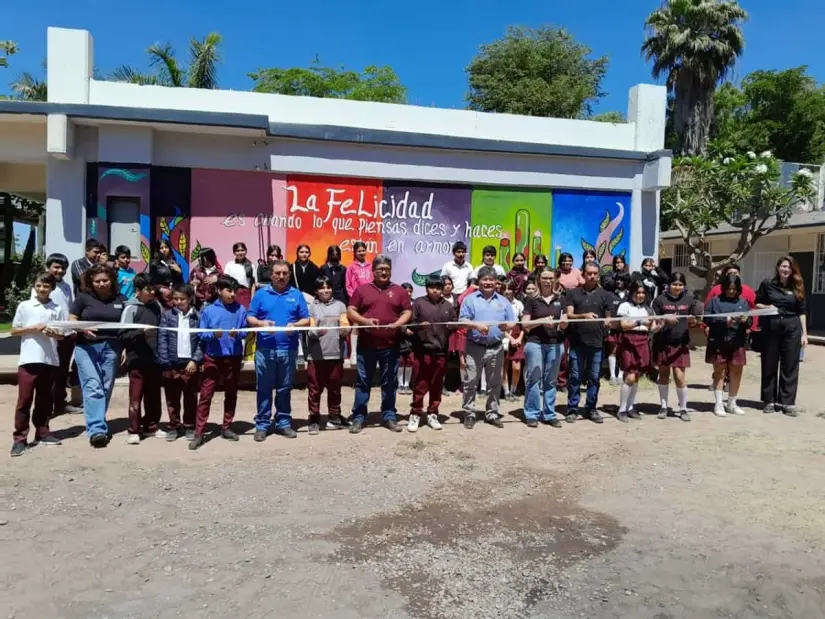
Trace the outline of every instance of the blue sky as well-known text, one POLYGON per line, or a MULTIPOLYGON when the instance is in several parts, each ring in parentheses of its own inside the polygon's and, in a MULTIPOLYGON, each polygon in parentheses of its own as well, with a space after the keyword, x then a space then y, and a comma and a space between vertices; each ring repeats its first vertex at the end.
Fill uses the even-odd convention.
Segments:
MULTIPOLYGON (((243 90, 251 86, 247 73, 259 67, 307 66, 318 53, 323 64, 358 69, 370 64, 392 65, 409 91, 410 104, 463 108, 467 81, 463 71, 481 44, 502 36, 508 24, 535 26, 548 23, 564 26, 598 55, 607 55, 611 61, 603 89, 608 93, 596 110, 626 110, 628 88, 636 83, 653 81, 640 53, 644 19, 660 0, 518 0, 419 0, 413 3, 399 2, 314 0, 310 2, 221 2, 210 0, 166 2, 148 0, 138 3, 115 3, 98 0, 39 0, 35 2, 15 2, 5 9, 0 39, 14 38, 22 51, 12 59, 11 69, 0 70, 0 92, 5 92, 5 84, 19 71, 39 72, 46 53, 47 25, 88 29, 94 38, 96 66, 105 73, 122 64, 146 68, 145 48, 153 43, 170 41, 183 56, 190 36, 202 36, 213 29, 224 36, 224 61, 219 70, 220 87, 243 90)), ((733 77, 740 77, 757 68, 785 68, 806 64, 819 82, 825 82, 825 56, 820 39, 825 18, 825 3, 821 0, 741 0, 751 17, 745 28, 747 49, 733 77)))

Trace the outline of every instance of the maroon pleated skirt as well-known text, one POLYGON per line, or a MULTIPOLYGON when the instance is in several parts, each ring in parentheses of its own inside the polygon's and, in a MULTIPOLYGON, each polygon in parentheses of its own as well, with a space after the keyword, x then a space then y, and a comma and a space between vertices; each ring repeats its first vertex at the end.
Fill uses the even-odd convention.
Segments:
POLYGON ((718 344, 712 341, 709 341, 706 348, 706 354, 705 359, 706 363, 717 365, 746 366, 746 356, 747 358, 745 347, 726 346, 724 343, 718 344))
POLYGON ((466 332, 463 328, 452 332, 449 337, 448 346, 449 352, 453 352, 464 353, 466 350, 466 332))
POLYGON ((651 369, 651 352, 648 333, 644 332, 627 332, 619 335, 617 345, 617 355, 620 369, 625 373, 630 373, 645 374, 651 369))
POLYGON ((250 305, 252 296, 250 288, 240 287, 236 289, 236 293, 235 297, 237 302, 245 308, 248 309, 250 305))
POLYGON ((661 347, 657 347, 655 351, 655 360, 658 367, 664 366, 674 368, 687 368, 691 366, 691 362, 689 346, 684 343, 679 345, 666 345, 661 347))
POLYGON ((399 360, 399 367, 407 368, 408 367, 412 367, 413 364, 412 353, 411 351, 409 352, 405 352, 400 355, 399 360))

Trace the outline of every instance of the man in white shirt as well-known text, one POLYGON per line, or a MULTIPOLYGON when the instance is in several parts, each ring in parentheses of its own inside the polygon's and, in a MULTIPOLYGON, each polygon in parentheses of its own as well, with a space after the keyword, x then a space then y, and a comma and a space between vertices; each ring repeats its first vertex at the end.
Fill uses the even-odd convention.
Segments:
POLYGON ((441 270, 441 275, 450 277, 453 284, 453 292, 458 295, 466 291, 470 277, 473 271, 472 265, 466 261, 467 245, 462 241, 458 241, 453 244, 452 251, 454 259, 446 263, 441 270))
MULTIPOLYGON (((67 405, 67 381, 75 345, 75 337, 71 335, 57 341, 57 348, 59 363, 54 374, 53 409, 55 416, 66 412, 82 412, 82 408, 67 405)), ((56 284, 50 295, 50 299, 63 311, 64 315, 68 317, 70 313, 69 309, 74 299, 74 293, 71 286, 65 281, 64 277, 69 267, 69 262, 65 255, 59 253, 49 254, 46 260, 46 269, 54 278, 56 284)), ((33 286, 30 299, 36 299, 37 295, 36 290, 33 286)))
POLYGON ((52 411, 52 396, 55 368, 60 366, 56 340, 63 337, 63 333, 46 326, 53 321, 64 321, 69 318, 58 305, 49 298, 56 284, 54 277, 48 273, 41 273, 35 281, 36 298, 24 301, 17 307, 12 324, 11 335, 22 337, 18 366, 18 398, 15 410, 14 441, 11 452, 12 457, 25 454, 31 421, 35 427, 35 442, 44 445, 59 445, 61 441, 50 435, 49 422, 52 411))
POLYGON ((482 252, 483 260, 483 264, 473 270, 470 279, 478 279, 478 272, 481 266, 487 266, 494 269, 497 277, 501 277, 506 275, 506 271, 503 267, 496 263, 497 250, 494 246, 488 245, 483 248, 482 252))

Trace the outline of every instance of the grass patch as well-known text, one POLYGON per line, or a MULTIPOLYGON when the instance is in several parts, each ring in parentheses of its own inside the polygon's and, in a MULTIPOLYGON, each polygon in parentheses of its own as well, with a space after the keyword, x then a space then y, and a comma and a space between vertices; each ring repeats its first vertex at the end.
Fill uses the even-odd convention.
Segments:
POLYGON ((9 323, 0 323, 0 333, 5 333, 9 332, 12 328, 12 326, 11 322, 7 322, 9 323))

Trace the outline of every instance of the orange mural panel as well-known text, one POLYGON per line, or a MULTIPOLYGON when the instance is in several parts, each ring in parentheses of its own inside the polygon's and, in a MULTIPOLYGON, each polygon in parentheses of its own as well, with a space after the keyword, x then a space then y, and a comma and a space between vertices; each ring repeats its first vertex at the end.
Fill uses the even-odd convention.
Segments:
MULTIPOLYGON (((326 250, 331 245, 341 246, 343 264, 349 264, 352 260, 352 246, 358 240, 367 244, 368 260, 381 251, 383 239, 382 205, 383 197, 382 181, 371 179, 357 179, 309 176, 288 176, 286 190, 286 213, 289 223, 287 234, 287 246, 293 253, 301 243, 311 247, 313 261, 317 264, 323 264, 326 259, 326 250)), ((294 259, 294 254, 284 256, 289 260, 294 259)))

